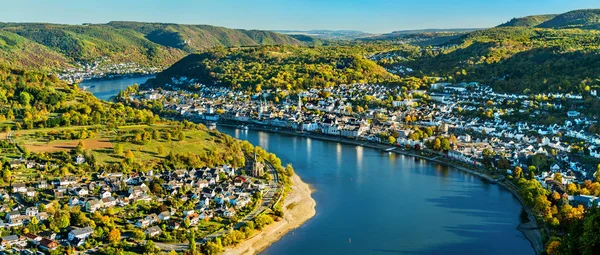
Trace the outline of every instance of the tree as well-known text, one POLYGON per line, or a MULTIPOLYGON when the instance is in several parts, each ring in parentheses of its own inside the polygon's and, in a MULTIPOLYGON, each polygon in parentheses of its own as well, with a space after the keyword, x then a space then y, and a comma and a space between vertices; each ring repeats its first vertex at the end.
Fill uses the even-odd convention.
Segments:
POLYGON ((196 239, 195 235, 195 231, 189 231, 187 237, 189 244, 189 251, 191 255, 196 255, 197 253, 196 239))
POLYGON ((28 93, 24 91, 22 91, 19 96, 19 101, 20 99, 21 104, 28 106, 30 105, 30 100, 31 102, 32 98, 31 94, 28 93))
POLYGON ((179 132, 178 135, 178 139, 179 141, 183 141, 185 137, 184 133, 183 132, 179 132))
POLYGON ((434 148, 432 149, 437 151, 441 149, 441 140, 438 138, 437 137, 434 141, 433 147, 434 148))
POLYGON ((85 148, 85 144, 83 140, 79 140, 78 145, 77 144, 75 151, 80 154, 81 154, 85 148))
POLYGON ((557 182, 562 184, 563 178, 562 179, 562 174, 560 173, 555 173, 554 176, 554 180, 557 182))
POLYGON ((522 169, 518 166, 516 166, 513 174, 516 179, 518 179, 522 177, 522 169))
POLYGON ((147 253, 153 254, 159 252, 160 250, 155 244, 152 240, 148 240, 150 241, 147 241, 144 247, 144 251, 147 253))
POLYGON ((115 144, 114 148, 113 146, 113 152, 118 155, 124 154, 123 153, 123 145, 121 144, 115 144))
POLYGON ((388 139, 388 143, 391 144, 395 144, 396 140, 397 139, 393 137, 395 136, 389 136, 388 139))
POLYGON ((548 255, 558 255, 559 253, 559 251, 558 251, 561 244, 561 242, 559 241, 553 240, 555 241, 551 241, 548 245, 546 251, 548 255))
POLYGON ((444 137, 443 139, 442 137, 441 144, 441 149, 445 151, 449 151, 451 148, 450 143, 448 139, 444 137))
POLYGON ((120 229, 114 228, 109 232, 108 236, 108 240, 109 242, 114 244, 119 242, 121 238, 121 234, 119 230, 120 229))
POLYGON ((165 153, 165 148, 161 145, 160 144, 157 148, 157 151, 158 155, 164 155, 165 153))
POLYGON ((585 255, 599 254, 596 252, 600 251, 600 235, 597 234, 600 233, 600 209, 596 208, 591 208, 588 217, 585 218, 584 223, 584 228, 583 235, 581 238, 582 252, 585 255))
POLYGON ((186 229, 190 227, 191 225, 191 223, 189 217, 186 217, 184 221, 184 226, 186 229))

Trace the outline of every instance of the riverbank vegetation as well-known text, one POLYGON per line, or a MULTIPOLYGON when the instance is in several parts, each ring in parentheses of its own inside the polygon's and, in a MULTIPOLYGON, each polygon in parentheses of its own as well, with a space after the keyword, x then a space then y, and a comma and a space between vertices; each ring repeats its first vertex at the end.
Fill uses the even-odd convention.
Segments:
MULTIPOLYGON (((512 179, 519 189, 520 194, 527 206, 531 208, 534 214, 538 217, 538 221, 550 236, 546 236, 546 250, 547 254, 595 254, 600 248, 600 241, 596 237, 600 230, 598 223, 600 216, 600 211, 596 205, 581 204, 575 205, 569 200, 569 196, 587 195, 600 196, 600 180, 591 181, 587 180, 581 185, 570 183, 563 188, 564 193, 552 192, 545 188, 535 179, 530 178, 532 172, 535 171, 535 167, 525 170, 518 167, 514 171, 514 178, 512 179)), ((555 177, 555 185, 560 185, 562 176, 558 173, 555 177)), ((600 164, 598 168, 598 173, 600 173, 600 164)))

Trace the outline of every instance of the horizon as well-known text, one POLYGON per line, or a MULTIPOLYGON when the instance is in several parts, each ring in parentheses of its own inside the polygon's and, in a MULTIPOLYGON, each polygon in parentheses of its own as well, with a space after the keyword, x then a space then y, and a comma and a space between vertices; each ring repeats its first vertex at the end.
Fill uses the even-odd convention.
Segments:
POLYGON ((600 8, 600 3, 592 0, 574 0, 566 3, 560 0, 534 0, 525 2, 517 0, 508 0, 501 3, 487 0, 481 1, 474 0, 456 1, 428 0, 417 3, 402 0, 391 3, 381 0, 372 1, 362 0, 345 1, 335 0, 324 2, 309 0, 306 4, 287 1, 260 0, 249 3, 241 0, 219 1, 208 0, 201 3, 189 0, 165 3, 158 0, 132 0, 126 1, 108 0, 99 5, 92 2, 80 2, 72 0, 59 0, 51 2, 42 0, 23 0, 7 3, 0 11, 4 23, 45 23, 71 25, 94 24, 105 24, 112 21, 121 21, 163 23, 194 25, 207 25, 246 30, 281 30, 296 31, 327 30, 336 31, 345 30, 376 34, 407 30, 438 29, 466 29, 494 27, 515 18, 534 15, 559 14, 574 10, 600 8))

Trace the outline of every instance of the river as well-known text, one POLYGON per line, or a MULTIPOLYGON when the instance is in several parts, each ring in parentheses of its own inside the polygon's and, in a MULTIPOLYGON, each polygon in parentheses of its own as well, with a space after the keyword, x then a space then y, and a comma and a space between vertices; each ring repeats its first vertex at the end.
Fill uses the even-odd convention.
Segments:
POLYGON ((278 155, 284 163, 292 163, 298 175, 315 189, 313 196, 316 201, 316 215, 299 228, 287 234, 261 254, 535 254, 531 245, 516 228, 521 222, 520 215, 522 208, 517 199, 509 192, 497 185, 488 183, 477 177, 454 169, 405 156, 383 152, 378 150, 302 137, 255 131, 245 131, 219 126, 219 130, 240 139, 248 141, 278 155))
POLYGON ((141 84, 145 83, 149 79, 155 76, 149 75, 147 76, 142 76, 124 77, 113 79, 96 79, 86 80, 80 83, 78 87, 82 88, 86 87, 86 89, 98 98, 104 100, 108 100, 112 97, 117 95, 119 91, 123 90, 129 86, 136 84, 141 84))
MULTIPOLYGON (((520 215, 522 208, 517 199, 509 192, 497 185, 488 183, 477 177, 451 168, 406 156, 387 153, 373 149, 295 136, 255 131, 245 131, 219 126, 219 130, 239 139, 246 140, 276 154, 285 163, 292 163, 298 175, 315 189, 313 196, 316 201, 316 215, 299 228, 289 233, 261 253, 267 255, 292 254, 474 254, 535 254, 530 244, 516 228, 521 222, 520 215)), ((149 76, 116 80, 93 80, 82 83, 96 96, 105 100, 117 94, 119 90, 135 83, 142 84, 149 76)))

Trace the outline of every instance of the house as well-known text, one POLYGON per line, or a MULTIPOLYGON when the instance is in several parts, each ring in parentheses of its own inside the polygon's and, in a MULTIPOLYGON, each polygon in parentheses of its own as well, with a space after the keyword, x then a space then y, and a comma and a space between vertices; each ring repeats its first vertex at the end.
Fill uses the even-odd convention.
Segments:
POLYGON ((36 207, 28 207, 26 210, 25 215, 28 216, 36 216, 39 212, 38 208, 36 207))
POLYGON ((153 237, 159 235, 161 232, 161 228, 157 226, 154 226, 149 228, 144 231, 147 236, 149 237, 153 237))
POLYGON ((169 220, 171 215, 170 212, 166 211, 165 212, 161 212, 158 216, 161 221, 164 221, 169 220))
POLYGON ((159 221, 159 216, 157 214, 153 213, 152 214, 148 214, 146 217, 150 222, 150 224, 153 224, 159 221))
POLYGON ((17 210, 15 210, 8 212, 5 216, 6 220, 10 222, 10 221, 15 219, 21 217, 21 213, 17 210))
POLYGON ((139 227, 140 228, 145 228, 149 226, 150 226, 151 222, 146 218, 141 218, 136 221, 135 226, 139 227))
POLYGON ((86 211, 92 213, 98 210, 102 207, 102 204, 100 200, 93 198, 92 198, 85 203, 85 207, 86 211))
POLYGON ((72 241, 76 239, 84 240, 88 237, 93 233, 93 231, 91 227, 85 227, 83 228, 76 228, 71 230, 68 234, 68 240, 71 241, 72 241))
POLYGON ((26 189, 26 196, 31 197, 35 197, 36 193, 35 189, 32 187, 30 187, 26 189))
POLYGON ((0 246, 6 249, 7 248, 13 247, 16 246, 22 246, 22 247, 26 246, 26 238, 22 236, 14 235, 8 235, 10 236, 5 236, 1 238, 0 242, 0 246))
POLYGON ((111 207, 116 206, 117 202, 115 198, 113 197, 106 197, 101 199, 103 207, 107 208, 111 207))
POLYGON ((575 205, 582 205, 587 208, 591 207, 598 203, 598 197, 587 195, 577 195, 575 196, 569 196, 568 198, 571 203, 575 205))
POLYGON ((84 161, 86 161, 84 156, 80 154, 76 157, 75 162, 77 164, 82 164, 86 162, 84 161))
POLYGON ((59 246, 58 242, 55 241, 50 239, 44 238, 42 238, 39 242, 39 247, 44 250, 48 251, 52 251, 57 249, 59 246))
POLYGON ((80 187, 73 189, 71 193, 74 195, 76 195, 80 197, 86 196, 90 193, 89 192, 86 188, 80 187))
POLYGON ((27 192, 27 188, 26 188, 25 184, 21 183, 15 183, 12 185, 12 189, 13 193, 25 193, 27 192))
POLYGON ((104 191, 106 192, 102 192, 100 195, 101 198, 107 198, 112 196, 112 195, 110 191, 104 191))
POLYGON ((175 230, 179 228, 180 227, 180 223, 175 221, 170 221, 168 225, 168 228, 172 230, 175 230))

